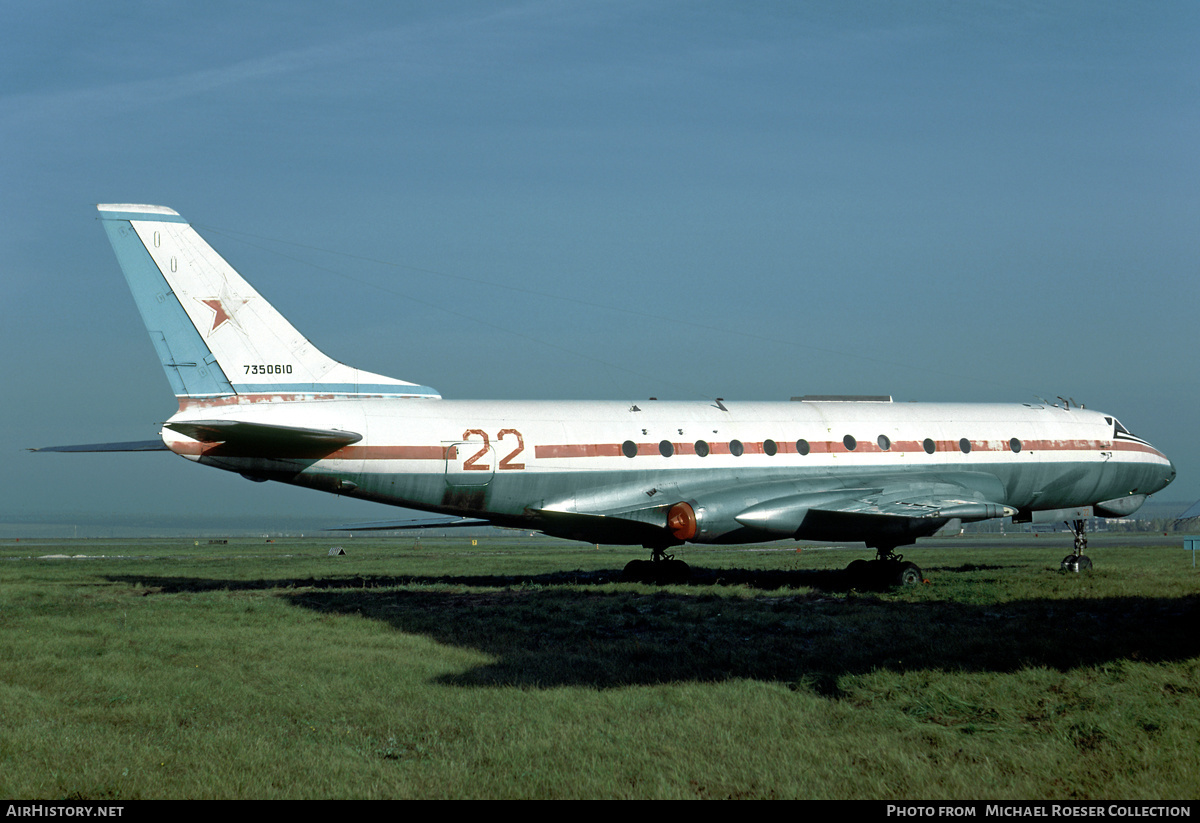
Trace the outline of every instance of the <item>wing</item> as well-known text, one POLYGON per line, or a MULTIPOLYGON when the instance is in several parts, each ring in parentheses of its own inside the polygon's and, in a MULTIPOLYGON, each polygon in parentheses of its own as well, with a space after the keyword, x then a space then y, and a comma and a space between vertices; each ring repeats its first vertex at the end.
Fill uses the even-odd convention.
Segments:
POLYGON ((735 543, 776 540, 783 538, 864 542, 870 545, 903 545, 936 532, 951 520, 975 521, 1014 515, 1017 509, 995 501, 1003 496, 994 478, 966 476, 919 482, 903 477, 876 477, 874 483, 853 488, 803 487, 792 481, 737 488, 637 490, 638 497, 600 508, 586 505, 589 501, 564 501, 534 511, 543 530, 559 536, 592 541, 639 542, 649 545, 685 542, 710 543, 735 543), (647 495, 659 502, 648 503, 647 495))
POLYGON ((920 537, 932 535, 953 519, 969 522, 1014 515, 1017 509, 984 498, 968 489, 942 484, 929 484, 897 489, 882 488, 878 491, 846 498, 811 501, 803 495, 756 505, 738 515, 736 521, 775 536, 789 536, 800 539, 861 541, 873 546, 895 546, 910 544, 920 537))
POLYGON ((1200 501, 1197 501, 1185 511, 1176 518, 1174 522, 1176 523, 1193 518, 1200 517, 1200 501))
POLYGON ((168 447, 160 440, 150 440, 148 441, 134 441, 47 447, 27 449, 33 452, 54 452, 75 453, 98 452, 130 452, 153 451, 169 451, 168 447))
POLYGON ((944 484, 924 484, 901 489, 857 490, 855 494, 845 495, 836 492, 794 495, 754 505, 734 517, 742 524, 785 536, 789 536, 805 527, 810 519, 833 519, 852 527, 856 524, 865 531, 869 531, 889 521, 919 523, 923 521, 946 521, 957 518, 966 522, 1015 515, 1015 508, 987 500, 965 488, 944 484))

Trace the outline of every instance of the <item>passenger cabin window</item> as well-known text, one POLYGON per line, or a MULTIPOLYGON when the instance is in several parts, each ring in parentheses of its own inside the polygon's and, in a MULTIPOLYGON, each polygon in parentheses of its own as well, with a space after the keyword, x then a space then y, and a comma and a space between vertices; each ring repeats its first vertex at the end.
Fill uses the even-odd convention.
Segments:
POLYGON ((710 451, 709 446, 705 440, 698 440, 695 444, 695 453, 701 457, 705 457, 709 455, 710 451))
POLYGON ((800 439, 796 441, 796 448, 798 453, 803 456, 810 454, 810 445, 808 441, 804 439, 800 439))
POLYGON ((730 441, 729 446, 730 453, 734 456, 741 456, 744 452, 744 447, 741 441, 735 439, 730 441))
POLYGON ((855 438, 849 434, 844 436, 843 441, 844 446, 848 451, 852 451, 856 449, 857 444, 855 438))
POLYGON ((768 439, 763 442, 763 450, 766 455, 771 456, 777 455, 778 447, 775 441, 768 439))
POLYGON ((936 445, 934 441, 929 438, 923 439, 923 448, 925 452, 929 454, 933 454, 936 449, 936 445))

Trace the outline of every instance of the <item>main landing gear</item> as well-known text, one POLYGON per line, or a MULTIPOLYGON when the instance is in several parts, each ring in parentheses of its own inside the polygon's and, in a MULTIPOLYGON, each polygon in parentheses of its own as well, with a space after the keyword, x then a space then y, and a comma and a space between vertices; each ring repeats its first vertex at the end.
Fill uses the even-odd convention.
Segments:
POLYGON ((877 547, 877 558, 871 561, 859 559, 852 561, 845 570, 851 586, 861 588, 886 588, 895 586, 914 585, 922 582, 923 576, 919 567, 911 561, 903 561, 903 556, 894 552, 894 546, 877 547))
POLYGON ((625 582, 638 582, 659 585, 680 584, 690 582, 692 575, 691 569, 685 562, 675 559, 673 555, 667 554, 663 548, 651 548, 652 560, 635 559, 629 562, 623 569, 621 580, 625 582))
POLYGON ((1068 523, 1074 535, 1074 552, 1062 560, 1059 570, 1076 572, 1091 569, 1093 565, 1091 560, 1083 553, 1087 547, 1086 524, 1085 519, 1076 519, 1068 523))

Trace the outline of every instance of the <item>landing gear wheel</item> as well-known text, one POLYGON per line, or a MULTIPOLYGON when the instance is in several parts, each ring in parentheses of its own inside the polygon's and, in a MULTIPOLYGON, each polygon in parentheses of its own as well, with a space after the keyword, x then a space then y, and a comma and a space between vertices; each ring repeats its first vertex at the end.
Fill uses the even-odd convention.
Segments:
POLYGON ((673 559, 668 559, 651 564, 655 583, 659 585, 681 584, 689 582, 693 574, 688 566, 684 561, 673 559))
POLYGON ((651 560, 632 559, 624 568, 620 579, 624 582, 634 582, 661 585, 680 584, 689 582, 692 577, 691 569, 685 562, 671 558, 651 560))
POLYGON ((844 571, 851 586, 859 586, 864 584, 868 581, 868 577, 871 567, 869 562, 860 558, 851 562, 844 571))
POLYGON ((1061 563, 1060 570, 1064 571, 1077 572, 1089 570, 1093 567, 1092 561, 1085 555, 1076 555, 1072 554, 1064 558, 1061 563))
POLYGON ((903 561, 897 557, 881 557, 871 561, 860 559, 850 562, 845 571, 846 577, 852 587, 880 589, 896 586, 915 585, 923 582, 923 576, 920 569, 915 563, 903 561))
POLYGON ((911 562, 904 562, 899 564, 899 568, 896 573, 893 579, 893 585, 898 585, 903 586, 920 584, 923 580, 922 572, 916 564, 911 562))
POLYGON ((639 559, 635 559, 628 562, 624 568, 621 575, 621 581, 626 582, 644 582, 650 577, 648 567, 652 565, 650 561, 639 559))

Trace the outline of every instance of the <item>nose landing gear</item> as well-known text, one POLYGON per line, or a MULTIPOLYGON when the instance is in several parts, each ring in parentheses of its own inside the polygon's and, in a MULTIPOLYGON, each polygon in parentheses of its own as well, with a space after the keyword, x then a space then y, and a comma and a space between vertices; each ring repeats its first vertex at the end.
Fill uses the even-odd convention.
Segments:
POLYGON ((1086 519, 1076 519, 1068 522, 1074 535, 1074 549, 1073 553, 1064 558, 1060 565, 1060 570, 1065 571, 1078 572, 1092 568, 1092 561, 1083 553, 1087 548, 1086 519))

